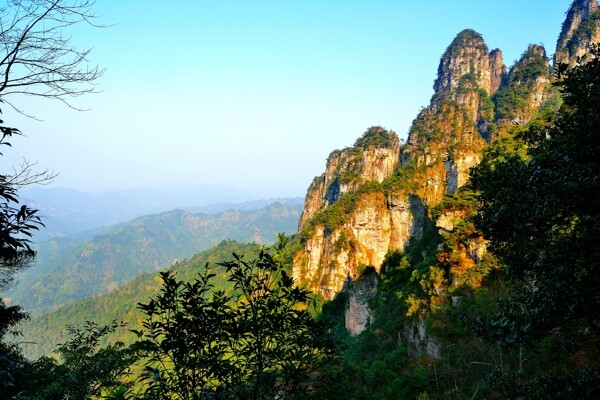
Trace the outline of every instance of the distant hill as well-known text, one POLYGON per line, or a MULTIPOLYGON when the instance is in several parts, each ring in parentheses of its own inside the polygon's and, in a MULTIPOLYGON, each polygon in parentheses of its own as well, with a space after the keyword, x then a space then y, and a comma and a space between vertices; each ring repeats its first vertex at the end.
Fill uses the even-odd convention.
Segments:
POLYGON ((215 215, 203 214, 194 214, 184 210, 174 210, 158 214, 145 216, 113 227, 100 230, 88 237, 58 238, 42 243, 38 247, 37 264, 25 272, 19 279, 19 284, 2 294, 10 304, 19 304, 32 313, 37 314, 50 311, 63 304, 92 295, 108 293, 115 290, 123 283, 144 272, 155 271, 213 246, 226 239, 231 239, 243 242, 271 243, 279 232, 292 233, 296 231, 302 205, 288 205, 274 203, 260 209, 249 211, 224 211, 215 215))
POLYGON ((150 189, 135 189, 98 193, 84 193, 73 189, 55 188, 31 188, 23 190, 20 196, 22 202, 38 209, 44 219, 45 227, 36 234, 34 240, 39 243, 53 238, 70 236, 100 227, 107 227, 149 214, 154 214, 179 208, 193 212, 216 213, 229 209, 248 210, 261 208, 275 201, 285 204, 296 204, 304 200, 300 198, 259 200, 256 196, 232 187, 220 185, 198 185, 186 187, 169 187, 150 189))
MULTIPOLYGON (((20 326, 24 336, 19 340, 26 344, 22 346, 27 356, 31 359, 36 359, 53 351, 57 343, 63 343, 67 338, 65 327, 84 323, 84 321, 92 321, 102 324, 109 324, 112 320, 122 321, 128 324, 128 329, 123 329, 109 336, 106 341, 114 342, 118 340, 129 342, 134 341, 134 335, 127 330, 140 328, 142 315, 136 308, 138 302, 145 302, 159 291, 162 284, 157 272, 149 272, 139 276, 109 294, 85 298, 70 304, 65 305, 53 312, 35 317, 20 326)), ((208 262, 217 273, 221 269, 214 264, 221 261, 230 260, 233 252, 242 255, 250 254, 257 248, 257 244, 242 244, 230 240, 221 242, 216 246, 174 266, 178 279, 192 281, 208 262)), ((223 285, 227 284, 225 280, 220 280, 223 285)))

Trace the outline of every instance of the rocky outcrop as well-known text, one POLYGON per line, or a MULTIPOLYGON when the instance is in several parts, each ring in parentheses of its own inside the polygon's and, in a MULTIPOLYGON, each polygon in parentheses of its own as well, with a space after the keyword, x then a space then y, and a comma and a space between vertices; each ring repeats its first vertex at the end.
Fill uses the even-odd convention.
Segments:
POLYGON ((446 232, 450 232, 453 231, 456 224, 463 219, 468 215, 468 211, 467 211, 461 209, 457 210, 446 210, 441 213, 435 222, 435 226, 446 232))
POLYGON ((467 29, 459 33, 445 52, 441 59, 438 69, 438 76, 434 84, 434 103, 440 99, 455 98, 460 92, 461 87, 466 81, 470 81, 476 86, 485 90, 489 96, 494 93, 500 86, 505 68, 503 64, 501 51, 497 49, 490 53, 481 35, 473 30, 467 29))
POLYGON ((470 168, 479 162, 478 153, 486 144, 479 128, 492 121, 493 114, 490 97, 506 82, 506 71, 500 50, 490 52, 479 34, 471 30, 465 30, 459 34, 442 56, 430 106, 422 110, 410 130, 407 144, 401 148, 398 136, 379 127, 370 128, 351 148, 333 152, 328 159, 325 172, 314 180, 308 191, 304 210, 299 227, 304 247, 294 257, 294 277, 312 290, 330 299, 342 289, 347 278, 355 279, 364 265, 373 266, 378 273, 387 252, 404 250, 411 238, 421 238, 427 208, 435 205, 448 193, 453 193, 467 181, 470 168), (356 192, 367 182, 385 182, 388 186, 361 192, 356 192), (386 181, 395 174, 410 182, 400 182, 397 186, 386 181), (343 197, 353 195, 340 207, 334 207, 343 197), (414 171, 409 173, 402 172, 404 168, 414 171))
MULTIPOLYGON (((461 298, 481 285, 483 277, 498 264, 487 251, 487 242, 476 229, 469 217, 473 215, 475 205, 465 206, 457 190, 468 182, 470 168, 479 163, 481 150, 500 133, 514 131, 514 126, 528 124, 542 106, 557 107, 556 91, 551 89, 551 68, 545 49, 539 45, 530 45, 508 73, 499 49, 490 51, 479 33, 465 29, 456 36, 441 58, 430 104, 421 111, 411 126, 406 144, 402 145, 395 134, 380 127, 370 128, 352 147, 333 152, 328 159, 325 172, 314 180, 308 191, 304 210, 299 227, 302 248, 294 255, 293 276, 299 282, 329 300, 346 287, 350 288, 345 318, 346 329, 354 336, 362 332, 374 318, 367 301, 377 292, 377 276, 388 253, 407 250, 410 240, 422 238, 428 217, 434 218, 443 242, 436 248, 437 266, 432 266, 431 274, 435 273, 430 299, 441 303, 449 301, 456 307, 461 298), (373 270, 372 280, 359 277, 366 267, 373 270), (447 194, 458 194, 446 202, 441 202, 447 194)), ((570 9, 558 42, 556 59, 570 63, 595 43, 600 42, 599 13, 596 0, 576 0, 570 9)), ((425 321, 418 314, 421 302, 415 301, 416 308, 408 313, 411 317, 398 334, 399 340, 407 345, 410 355, 440 357, 441 347, 427 332, 425 321)), ((426 240, 415 246, 421 252, 426 240)), ((432 251, 417 256, 428 257, 433 255, 432 251)))
POLYGON ((600 13, 597 0, 575 0, 568 11, 559 36, 554 57, 554 66, 561 64, 573 65, 577 63, 578 58, 582 56, 589 51, 592 45, 600 43, 600 13))
POLYGON ((550 77, 550 66, 544 47, 537 45, 529 45, 527 50, 509 71, 506 85, 499 90, 494 98, 496 109, 496 123, 501 126, 518 124, 523 125, 528 123, 538 110, 552 95, 550 77))
POLYGON ((345 325, 346 329, 351 336, 355 336, 363 332, 369 324, 375 320, 372 312, 369 307, 369 301, 377 294, 377 290, 379 283, 379 277, 373 270, 366 270, 359 279, 352 283, 349 291, 348 302, 345 314, 345 325))
POLYGON ((469 153, 465 154, 459 154, 457 159, 449 158, 444 165, 447 172, 446 184, 446 194, 454 194, 457 190, 468 182, 470 169, 478 164, 480 160, 479 154, 469 153))
POLYGON ((393 173, 397 165, 400 151, 400 142, 395 132, 389 132, 380 127, 372 127, 359 138, 353 147, 335 151, 331 153, 327 160, 325 172, 320 176, 315 178, 308 189, 304 209, 299 224, 299 229, 318 211, 332 204, 346 193, 356 190, 362 183, 370 181, 381 182, 393 173))
POLYGON ((418 319, 418 320, 411 322, 406 328, 405 332, 399 336, 399 345, 403 345, 405 341, 409 357, 418 357, 426 355, 438 359, 441 357, 441 346, 433 337, 428 334, 424 319, 418 319))
POLYGON ((314 226, 304 244, 303 249, 295 254, 293 273, 295 279, 303 283, 312 291, 321 293, 325 298, 330 299, 343 288, 347 278, 356 279, 364 266, 372 266, 378 273, 388 252, 404 249, 411 238, 419 238, 423 233, 423 222, 426 214, 424 205, 417 196, 409 196, 399 193, 386 195, 380 191, 361 195, 348 221, 330 232, 323 223, 314 226))
POLYGON ((490 52, 489 57, 489 63, 491 71, 491 82, 489 94, 491 95, 497 91, 505 82, 507 75, 507 69, 503 62, 502 52, 498 49, 495 49, 490 52))

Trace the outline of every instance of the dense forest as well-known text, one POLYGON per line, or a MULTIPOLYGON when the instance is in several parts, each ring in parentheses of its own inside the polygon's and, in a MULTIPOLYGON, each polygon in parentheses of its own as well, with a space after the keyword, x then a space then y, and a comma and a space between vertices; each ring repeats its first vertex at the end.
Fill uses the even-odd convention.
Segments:
MULTIPOLYGON (((558 61, 552 68, 542 46, 532 45, 508 72, 504 69, 497 49, 489 52, 479 34, 469 29, 459 34, 442 57, 431 105, 420 111, 403 145, 393 132, 372 126, 351 147, 331 153, 326 173, 311 183, 298 233, 290 236, 279 234, 274 245, 244 244, 228 240, 157 273, 146 273, 104 295, 83 299, 29 321, 22 307, 0 301, 0 399, 600 399, 600 276, 598 272, 600 226, 599 201, 600 46, 591 42, 598 27, 597 2, 575 0, 559 39, 558 61), (381 247, 386 215, 402 216, 402 233, 389 234, 395 248, 381 247), (41 344, 49 334, 60 344, 22 347, 22 331, 41 344), (376 174, 364 160, 377 165, 386 174, 376 174), (364 231, 374 225, 377 235, 364 231)), ((20 203, 19 192, 25 183, 8 174, 0 176, 0 289, 8 288, 17 273, 31 264, 35 256, 30 237, 44 227, 37 211, 20 203)), ((66 4, 58 0, 40 17, 38 8, 25 9, 24 22, 35 16, 28 30, 51 42, 48 52, 67 44, 36 25, 46 14, 53 20, 81 22, 89 11, 88 3, 66 4)), ((56 58, 54 71, 93 83, 96 75, 73 75, 79 65, 56 58)), ((5 148, 19 131, 2 122, 0 144, 5 148)), ((71 87, 61 87, 62 77, 50 74, 46 83, 75 95, 71 87)), ((7 82, 11 65, 21 58, 4 59, 7 82)), ((19 55, 21 41, 31 38, 24 32, 12 51, 19 55)))

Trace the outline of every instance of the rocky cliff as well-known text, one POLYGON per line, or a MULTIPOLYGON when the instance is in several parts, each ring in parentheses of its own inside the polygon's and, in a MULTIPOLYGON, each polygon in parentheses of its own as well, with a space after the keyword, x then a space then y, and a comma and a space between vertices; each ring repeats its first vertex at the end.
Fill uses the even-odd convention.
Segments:
POLYGON ((600 11, 597 0, 575 0, 568 11, 559 36, 554 57, 554 65, 556 66, 562 63, 572 65, 576 63, 578 58, 588 52, 592 45, 600 43, 600 11))
MULTIPOLYGON (((379 127, 371 127, 356 142, 353 147, 332 152, 328 159, 325 172, 314 179, 308 190, 299 228, 303 249, 294 256, 294 277, 326 298, 331 298, 343 288, 346 279, 356 279, 365 266, 372 266, 378 272, 387 253, 391 251, 403 251, 410 241, 421 237, 428 216, 427 209, 433 207, 447 194, 452 194, 468 181, 468 169, 479 162, 479 152, 485 147, 496 118, 492 96, 509 86, 525 86, 530 84, 507 73, 499 50, 489 51, 481 35, 470 29, 458 34, 441 58, 430 106, 421 111, 413 123, 406 144, 402 146, 396 134, 379 127)), ((540 52, 532 48, 531 53, 540 52)))
POLYGON ((373 181, 380 183, 394 172, 399 159, 400 142, 397 135, 393 131, 389 132, 381 127, 371 127, 356 141, 353 147, 335 151, 330 154, 327 160, 325 172, 321 175, 315 178, 308 189, 303 213, 299 223, 300 228, 318 211, 332 204, 344 194, 355 191, 363 183, 373 181))
MULTIPOLYGON (((372 127, 356 141, 353 147, 334 152, 328 157, 325 173, 314 179, 308 191, 299 229, 301 248, 295 255, 293 273, 296 279, 327 299, 333 298, 346 284, 359 278, 368 265, 378 274, 389 252, 418 251, 410 247, 419 241, 427 229, 437 231, 448 240, 454 240, 456 245, 447 251, 447 282, 476 286, 478 281, 473 272, 482 263, 486 249, 485 239, 469 232, 462 221, 470 212, 459 207, 446 210, 434 216, 431 211, 447 196, 455 194, 469 180, 469 169, 479 163, 481 151, 500 135, 510 134, 532 120, 540 110, 559 107, 558 97, 551 85, 551 67, 544 48, 539 45, 530 45, 519 60, 508 70, 504 64, 501 51, 497 49, 490 51, 480 34, 468 29, 459 33, 441 57, 430 105, 421 110, 411 126, 406 143, 402 144, 395 133, 379 127, 372 127), (458 233, 454 232, 455 226, 460 226, 458 233)), ((596 2, 576 0, 572 6, 559 41, 561 47, 568 46, 585 26, 589 26, 598 11, 596 2)), ((355 321, 350 324, 355 334, 363 324, 355 321)), ((361 309, 360 316, 368 315, 367 311, 361 309)))
POLYGON ((369 306, 369 301, 376 295, 379 282, 379 277, 374 271, 370 270, 364 273, 357 281, 349 283, 348 292, 349 292, 347 306, 345 312, 345 327, 351 336, 355 336, 361 333, 368 325, 374 321, 374 316, 369 306))

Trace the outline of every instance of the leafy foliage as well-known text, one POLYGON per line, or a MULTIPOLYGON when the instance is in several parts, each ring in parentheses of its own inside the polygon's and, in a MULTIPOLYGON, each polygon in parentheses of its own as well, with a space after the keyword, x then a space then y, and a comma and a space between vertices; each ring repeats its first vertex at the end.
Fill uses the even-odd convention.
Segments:
POLYGON ((121 327, 115 320, 108 326, 103 326, 87 321, 83 328, 71 327, 67 329, 71 337, 68 341, 58 346, 56 352, 59 358, 44 357, 27 366, 29 375, 30 385, 18 397, 19 399, 44 400, 62 399, 85 400, 95 398, 112 398, 111 393, 118 392, 132 384, 126 381, 130 367, 137 359, 136 352, 120 343, 99 348, 101 338, 121 327))
POLYGON ((392 131, 388 131, 383 128, 379 126, 373 126, 368 129, 362 136, 355 141, 354 146, 355 148, 368 149, 369 147, 386 148, 392 148, 394 143, 397 139, 395 133, 392 131))
MULTIPOLYGON (((69 337, 65 331, 64 327, 76 321, 94 321, 101 325, 110 325, 112 320, 123 321, 131 329, 138 330, 142 328, 143 314, 137 307, 138 302, 145 302, 158 294, 163 283, 157 273, 145 273, 125 284, 109 294, 98 296, 89 297, 63 306, 54 312, 38 316, 33 316, 27 321, 22 322, 20 327, 24 344, 20 345, 26 357, 33 359, 50 354, 58 344, 67 341, 69 337)), ((183 260, 170 267, 180 281, 191 282, 197 277, 198 272, 202 271, 206 263, 214 264, 228 260, 233 252, 248 258, 257 251, 258 244, 243 244, 230 240, 222 242, 210 249, 199 253, 187 260, 183 260)), ((104 346, 121 342, 127 345, 131 344, 136 340, 136 336, 127 330, 119 329, 100 338, 100 345, 104 346)), ((216 290, 228 290, 231 286, 224 277, 224 268, 215 265, 211 270, 218 275, 213 282, 216 290)))
MULTIPOLYGON (((14 176, 0 174, 0 290, 4 290, 13 280, 15 274, 29 266, 34 257, 35 253, 31 247, 31 238, 34 232, 43 225, 40 219, 36 214, 37 210, 31 208, 26 205, 20 205, 17 192, 20 186, 14 176)), ((0 298, 0 389, 9 393, 17 391, 19 386, 18 365, 24 360, 17 346, 6 342, 6 335, 14 332, 15 326, 21 321, 27 318, 27 314, 23 312, 21 306, 13 306, 7 307, 4 300, 0 298)), ((16 134, 20 134, 17 129, 5 126, 4 122, 0 119, 0 146, 11 146, 9 139, 16 134)))
MULTIPOLYGON (((515 155, 495 164, 484 164, 475 171, 472 182, 481 193, 482 218, 478 225, 491 241, 492 250, 509 266, 510 275, 521 282, 519 289, 502 304, 499 313, 483 325, 483 333, 509 345, 520 345, 538 351, 544 343, 555 339, 568 355, 556 371, 530 371, 530 375, 522 378, 523 391, 538 399, 532 385, 535 380, 546 381, 550 386, 557 385, 565 389, 585 375, 589 378, 588 383, 597 389, 591 391, 597 395, 599 386, 597 356, 600 351, 599 300, 596 289, 600 287, 598 262, 600 255, 596 240, 600 236, 598 183, 600 140, 597 133, 600 125, 600 50, 596 48, 591 52, 589 62, 575 68, 558 85, 563 92, 564 103, 557 122, 548 126, 534 126, 522 135, 529 147, 526 158, 515 155), (591 374, 581 366, 592 367, 595 372, 591 374)), ((591 398, 587 392, 580 392, 580 398, 591 398)))
POLYGON ((229 282, 233 284, 233 291, 214 291, 212 282, 216 275, 207 268, 195 281, 188 283, 179 282, 170 271, 161 273, 164 284, 160 294, 149 302, 138 305, 145 316, 144 329, 137 332, 141 340, 140 347, 146 357, 144 379, 148 386, 144 393, 147 398, 158 399, 192 398, 196 399, 213 398, 265 399, 280 396, 287 398, 306 398, 314 383, 310 377, 330 361, 334 351, 325 325, 314 320, 306 308, 310 292, 295 286, 286 271, 284 255, 285 240, 281 237, 272 254, 261 249, 255 259, 247 261, 234 253, 234 260, 223 263, 229 282))
MULTIPOLYGON (((19 185, 12 176, 0 175, 0 290, 4 289, 10 284, 15 273, 29 265, 36 254, 31 247, 31 238, 34 232, 38 230, 43 225, 40 218, 37 214, 37 210, 31 208, 26 205, 19 205, 17 190, 19 185)), ((0 131, 2 135, 0 139, 0 146, 11 146, 9 140, 13 135, 21 133, 16 129, 5 126, 0 119, 0 131)))

